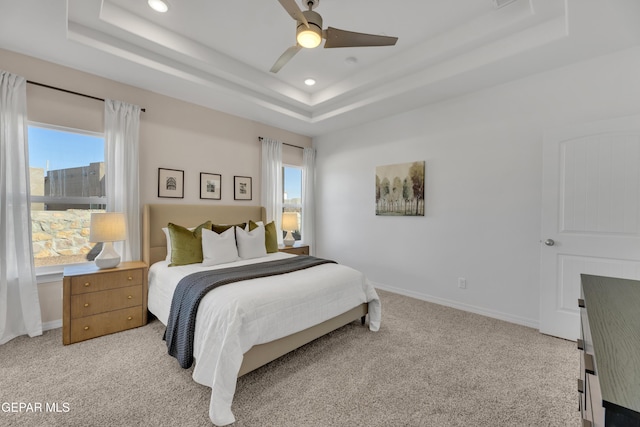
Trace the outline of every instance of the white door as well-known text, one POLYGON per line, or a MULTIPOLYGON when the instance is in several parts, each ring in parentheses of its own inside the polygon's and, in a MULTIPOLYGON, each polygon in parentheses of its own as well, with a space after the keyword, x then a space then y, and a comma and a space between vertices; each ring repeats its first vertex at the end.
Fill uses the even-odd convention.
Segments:
POLYGON ((635 279, 640 279, 640 115, 562 128, 545 134, 543 149, 543 181, 540 292, 540 332, 572 340, 579 338, 579 311, 576 304, 580 294, 580 273, 635 279))

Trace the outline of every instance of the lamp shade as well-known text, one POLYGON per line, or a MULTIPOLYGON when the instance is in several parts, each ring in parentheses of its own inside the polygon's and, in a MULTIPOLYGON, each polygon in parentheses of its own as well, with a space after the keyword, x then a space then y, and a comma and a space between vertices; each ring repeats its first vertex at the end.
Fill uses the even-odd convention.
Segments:
POLYGON ((89 238, 90 242, 112 242, 126 240, 126 227, 124 214, 120 212, 108 212, 104 213, 91 213, 90 237, 89 238))
POLYGON ((282 229, 286 231, 293 231, 298 229, 298 214, 295 212, 285 212, 284 214, 283 212, 282 223, 282 229))
POLYGON ((291 232, 298 229, 298 213, 294 212, 284 212, 282 216, 282 230, 287 232, 283 242, 285 246, 291 246, 296 242, 291 232))

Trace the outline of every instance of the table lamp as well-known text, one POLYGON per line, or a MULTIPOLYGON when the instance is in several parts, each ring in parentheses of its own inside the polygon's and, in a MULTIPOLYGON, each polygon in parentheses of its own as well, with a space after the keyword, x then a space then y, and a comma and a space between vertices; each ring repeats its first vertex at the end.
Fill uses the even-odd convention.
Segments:
POLYGON ((99 269, 112 268, 117 266, 120 262, 120 256, 114 249, 112 242, 126 240, 126 227, 124 214, 119 212, 107 212, 103 213, 91 213, 90 235, 89 240, 95 243, 100 242, 104 243, 101 251, 94 260, 96 265, 99 269))
POLYGON ((283 242, 285 246, 292 246, 296 242, 291 232, 298 229, 298 214, 295 212, 284 212, 282 218, 282 230, 287 232, 283 242))

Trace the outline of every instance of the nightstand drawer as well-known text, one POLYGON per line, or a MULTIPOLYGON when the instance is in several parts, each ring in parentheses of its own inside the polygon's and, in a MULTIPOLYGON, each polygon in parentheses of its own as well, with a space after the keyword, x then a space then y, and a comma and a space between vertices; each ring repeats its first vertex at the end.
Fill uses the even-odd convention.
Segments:
POLYGON ((74 295, 71 298, 71 318, 74 319, 110 311, 142 305, 142 285, 137 285, 124 288, 113 289, 105 291, 96 292, 74 295))
POLYGON ((282 252, 299 255, 309 255, 309 246, 307 245, 298 245, 300 246, 284 247, 279 247, 279 251, 282 252))
POLYGON ((130 269, 132 270, 114 271, 105 270, 105 272, 93 274, 81 275, 71 277, 71 295, 77 294, 101 291, 105 290, 142 284, 143 280, 143 269, 130 269))
POLYGON ((142 326, 142 306, 113 311, 86 317, 74 320, 71 325, 71 342, 81 341, 100 336, 136 327, 142 326))

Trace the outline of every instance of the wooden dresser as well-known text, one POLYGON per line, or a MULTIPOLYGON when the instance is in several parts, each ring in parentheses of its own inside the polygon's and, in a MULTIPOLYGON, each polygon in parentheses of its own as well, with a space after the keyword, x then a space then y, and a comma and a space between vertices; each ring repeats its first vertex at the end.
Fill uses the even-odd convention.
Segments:
POLYGON ((114 268, 100 270, 93 264, 68 267, 64 269, 63 287, 63 341, 65 345, 144 325, 147 321, 147 265, 139 261, 123 262, 114 268))
POLYGON ((588 275, 581 275, 581 298, 579 302, 581 317, 581 336, 577 343, 581 353, 578 386, 580 393, 580 406, 584 426, 603 427, 640 427, 640 281, 588 275))

